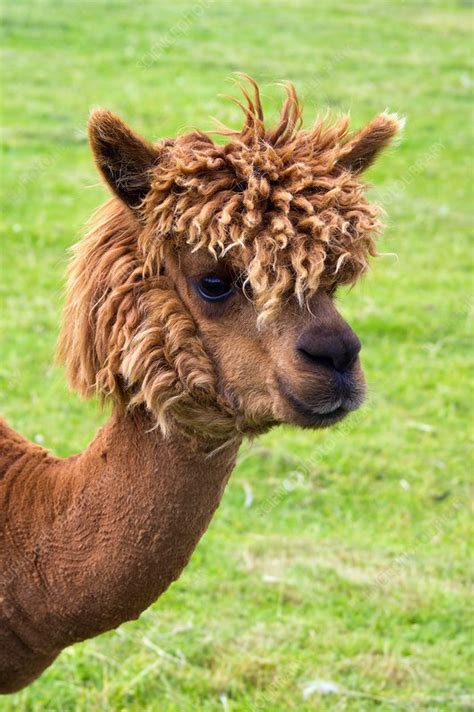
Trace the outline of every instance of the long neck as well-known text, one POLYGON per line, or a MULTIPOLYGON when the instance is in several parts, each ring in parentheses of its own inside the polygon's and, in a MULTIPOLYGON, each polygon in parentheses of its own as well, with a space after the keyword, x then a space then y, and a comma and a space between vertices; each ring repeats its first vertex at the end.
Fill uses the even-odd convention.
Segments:
POLYGON ((125 415, 114 415, 82 454, 63 460, 56 459, 10 431, 4 439, 4 474, 0 472, 2 541, 0 591, 4 603, 3 620, 5 634, 22 642, 29 651, 40 651, 44 658, 53 657, 67 644, 93 636, 138 616, 178 577, 215 512, 234 464, 238 446, 234 443, 209 456, 204 447, 178 437, 163 438, 142 411, 125 415))

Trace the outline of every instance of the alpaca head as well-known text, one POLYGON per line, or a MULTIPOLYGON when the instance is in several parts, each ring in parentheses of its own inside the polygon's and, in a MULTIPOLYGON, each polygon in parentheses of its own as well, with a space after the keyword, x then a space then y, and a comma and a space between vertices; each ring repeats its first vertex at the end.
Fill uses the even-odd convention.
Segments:
POLYGON ((218 144, 199 131, 151 144, 139 137, 111 113, 99 110, 92 114, 89 126, 91 146, 99 169, 116 197, 96 214, 87 237, 78 244, 70 275, 68 295, 59 350, 67 365, 70 382, 84 395, 98 393, 123 407, 146 406, 164 431, 174 427, 212 439, 231 437, 233 433, 258 433, 276 423, 288 422, 313 427, 331 425, 362 404, 365 383, 358 358, 360 342, 335 309, 333 298, 338 285, 354 283, 366 270, 369 256, 376 254, 374 239, 379 227, 377 208, 367 201, 361 174, 399 131, 398 119, 381 113, 361 131, 348 135, 348 120, 318 121, 310 131, 301 129, 301 108, 291 85, 276 127, 266 128, 257 86, 249 79, 253 97, 243 86, 245 122, 240 132, 222 128, 228 143, 218 144))

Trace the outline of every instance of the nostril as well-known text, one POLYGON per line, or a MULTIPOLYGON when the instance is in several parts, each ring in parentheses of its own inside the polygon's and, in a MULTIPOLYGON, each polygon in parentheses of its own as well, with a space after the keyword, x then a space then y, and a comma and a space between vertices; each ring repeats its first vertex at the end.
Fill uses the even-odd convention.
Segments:
POLYGON ((327 339, 321 338, 308 341, 303 339, 297 345, 297 352, 305 361, 309 362, 314 366, 323 367, 336 370, 340 372, 346 371, 353 367, 358 357, 361 347, 360 341, 355 334, 351 333, 349 338, 334 338, 327 339))
POLYGON ((304 348, 298 348, 297 350, 300 355, 306 360, 312 363, 312 364, 322 366, 328 368, 335 368, 334 363, 332 358, 328 356, 321 355, 316 353, 312 353, 304 348))

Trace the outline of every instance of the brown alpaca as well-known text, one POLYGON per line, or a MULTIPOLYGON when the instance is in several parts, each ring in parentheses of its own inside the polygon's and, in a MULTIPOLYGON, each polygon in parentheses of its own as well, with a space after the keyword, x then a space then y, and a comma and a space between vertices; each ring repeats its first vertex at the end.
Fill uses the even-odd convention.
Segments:
POLYGON ((365 271, 378 226, 377 209, 366 201, 361 174, 398 132, 399 121, 383 113, 356 134, 347 135, 348 119, 318 122, 309 132, 301 129, 301 110, 291 85, 276 128, 266 129, 257 86, 247 77, 253 97, 243 86, 245 122, 242 131, 221 130, 230 137, 224 145, 215 144, 206 133, 196 132, 151 144, 140 138, 111 113, 95 110, 89 122, 90 143, 99 169, 116 196, 95 215, 88 235, 76 248, 59 346, 72 386, 85 396, 97 395, 114 403, 111 418, 83 453, 61 460, 0 423, 1 574, 0 579, 0 692, 14 692, 34 680, 68 644, 98 635, 140 615, 180 574, 218 506, 243 436, 258 434, 279 423, 291 423, 306 427, 326 427, 361 405, 365 387, 358 356, 360 342, 335 309, 332 298, 337 285, 353 283, 365 271))

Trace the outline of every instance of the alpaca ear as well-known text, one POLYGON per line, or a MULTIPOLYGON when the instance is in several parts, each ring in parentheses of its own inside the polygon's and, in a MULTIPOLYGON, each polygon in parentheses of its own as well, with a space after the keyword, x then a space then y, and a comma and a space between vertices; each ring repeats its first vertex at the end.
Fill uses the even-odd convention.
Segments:
POLYGON ((380 152, 391 143, 394 138, 403 128, 405 121, 396 115, 384 112, 376 117, 365 127, 350 137, 342 147, 338 160, 338 164, 355 173, 360 173, 367 169, 375 160, 380 152))
POLYGON ((114 114, 108 111, 99 109, 92 112, 88 125, 89 140, 97 166, 114 193, 130 208, 137 208, 148 192, 150 187, 150 170, 157 161, 158 153, 152 144, 143 139, 136 134, 114 114))

